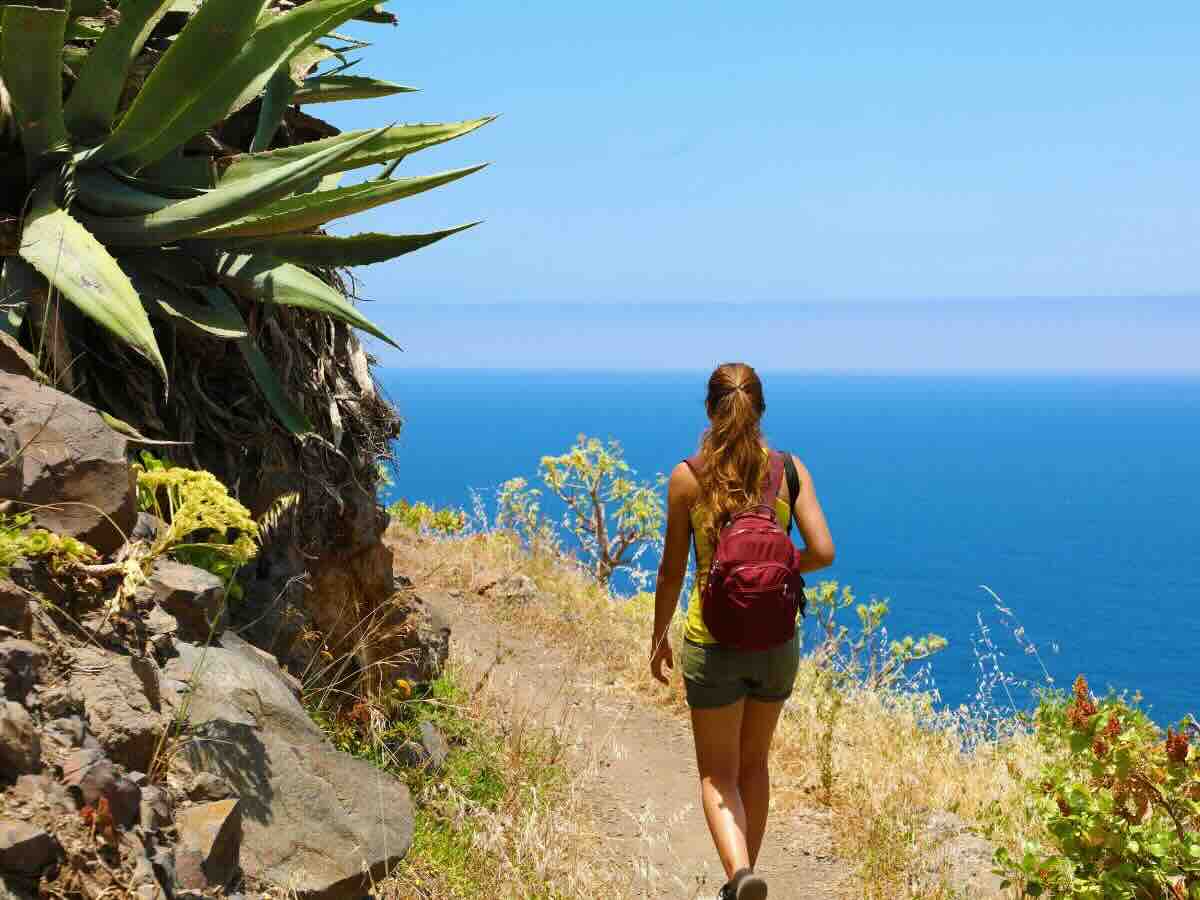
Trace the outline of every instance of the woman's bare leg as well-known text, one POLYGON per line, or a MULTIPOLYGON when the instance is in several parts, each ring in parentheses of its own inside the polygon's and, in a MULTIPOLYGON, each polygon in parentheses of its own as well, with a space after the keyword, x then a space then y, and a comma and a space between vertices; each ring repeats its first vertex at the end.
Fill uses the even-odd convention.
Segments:
POLYGON ((744 704, 740 735, 738 786, 746 817, 746 841, 750 868, 755 867, 764 837, 770 800, 770 782, 768 758, 773 736, 784 702, 763 702, 747 699, 744 704))
POLYGON ((747 817, 739 787, 741 732, 745 700, 712 709, 691 709, 701 788, 702 805, 710 831, 728 878, 751 864, 747 842, 747 817))

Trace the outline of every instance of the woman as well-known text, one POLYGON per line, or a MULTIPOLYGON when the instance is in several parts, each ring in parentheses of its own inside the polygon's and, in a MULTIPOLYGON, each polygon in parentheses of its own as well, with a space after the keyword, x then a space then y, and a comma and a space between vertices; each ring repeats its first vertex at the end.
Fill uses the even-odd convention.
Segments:
MULTIPOLYGON (((780 712, 793 687, 799 661, 800 629, 792 640, 766 651, 742 651, 720 645, 710 636, 702 615, 701 595, 720 529, 738 511, 759 503, 768 467, 768 451, 759 426, 766 408, 761 383, 753 368, 740 362, 720 365, 709 378, 706 405, 710 426, 703 436, 699 456, 674 468, 669 482, 667 536, 656 588, 656 608, 650 665, 653 677, 668 684, 663 668, 675 668, 668 632, 679 598, 693 537, 697 560, 697 584, 689 599, 681 661, 693 726, 704 813, 728 880, 718 900, 762 900, 768 895, 765 881, 754 872, 766 826, 770 788, 768 754, 780 712)), ((793 497, 784 478, 776 502, 776 519, 784 529, 794 520, 805 544, 800 556, 800 571, 809 572, 828 566, 834 559, 833 543, 807 469, 792 456, 800 486, 793 497)))

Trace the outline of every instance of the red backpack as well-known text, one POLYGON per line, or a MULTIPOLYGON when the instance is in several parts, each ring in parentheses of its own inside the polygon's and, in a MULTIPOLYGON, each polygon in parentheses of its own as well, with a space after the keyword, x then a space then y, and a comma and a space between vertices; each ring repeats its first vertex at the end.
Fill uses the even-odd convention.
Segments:
MULTIPOLYGON (((775 504, 784 473, 786 454, 770 451, 766 483, 758 504, 737 513, 721 528, 701 600, 703 622, 717 643, 741 650, 766 650, 793 639, 798 614, 805 608, 804 580, 799 569, 799 552, 776 519, 775 504)), ((696 456, 686 461, 698 477, 702 465, 696 456)), ((788 477, 794 503, 796 490, 794 481, 788 477)))

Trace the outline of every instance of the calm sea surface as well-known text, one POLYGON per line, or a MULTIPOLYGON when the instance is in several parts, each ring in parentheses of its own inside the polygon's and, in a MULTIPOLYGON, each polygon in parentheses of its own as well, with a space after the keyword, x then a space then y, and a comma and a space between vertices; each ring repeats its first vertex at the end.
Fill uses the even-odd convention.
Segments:
MULTIPOLYGON (((1139 689, 1158 721, 1169 722, 1200 706, 1200 378, 925 377, 765 375, 769 442, 800 455, 811 471, 835 538, 839 558, 825 576, 853 586, 858 595, 891 598, 891 635, 936 631, 951 641, 933 668, 946 703, 969 702, 978 682, 972 639, 981 612, 1012 671, 1033 678, 1035 665, 1003 628, 981 584, 996 591, 1038 645, 1048 668, 1062 686, 1084 671, 1098 692, 1107 687, 1139 689)), ((620 439, 630 462, 643 477, 666 471, 695 448, 703 424, 704 374, 508 373, 384 370, 383 384, 405 418, 394 496, 469 507, 472 487, 490 500, 499 482, 519 474, 535 480, 540 455, 564 451, 579 433, 620 439)))

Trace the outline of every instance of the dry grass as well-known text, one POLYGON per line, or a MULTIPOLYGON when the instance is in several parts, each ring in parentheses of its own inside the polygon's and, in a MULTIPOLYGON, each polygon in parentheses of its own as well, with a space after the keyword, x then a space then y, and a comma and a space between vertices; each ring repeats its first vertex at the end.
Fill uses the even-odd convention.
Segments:
MULTIPOLYGON (((952 866, 937 853, 946 833, 930 823, 949 812, 974 829, 992 825, 995 839, 1014 847, 1035 826, 1024 817, 1021 781, 1035 771, 1039 760, 1032 740, 1026 736, 968 747, 955 729, 931 727, 931 710, 921 697, 855 688, 835 690, 818 665, 806 658, 780 724, 774 759, 775 802, 780 810, 818 803, 832 808, 836 852, 857 867, 862 895, 871 898, 948 898, 962 895, 953 883, 952 866)), ((680 714, 685 712, 681 684, 665 689, 650 679, 647 664, 653 600, 649 595, 615 601, 582 571, 549 554, 529 554, 509 534, 491 532, 453 538, 431 538, 395 526, 388 535, 397 551, 398 567, 416 582, 461 592, 464 601, 485 604, 492 613, 569 648, 581 663, 607 672, 624 690, 680 714), (536 600, 506 601, 494 586, 499 580, 517 573, 532 578, 540 592, 536 600)), ((678 647, 678 616, 674 644, 678 647)))

